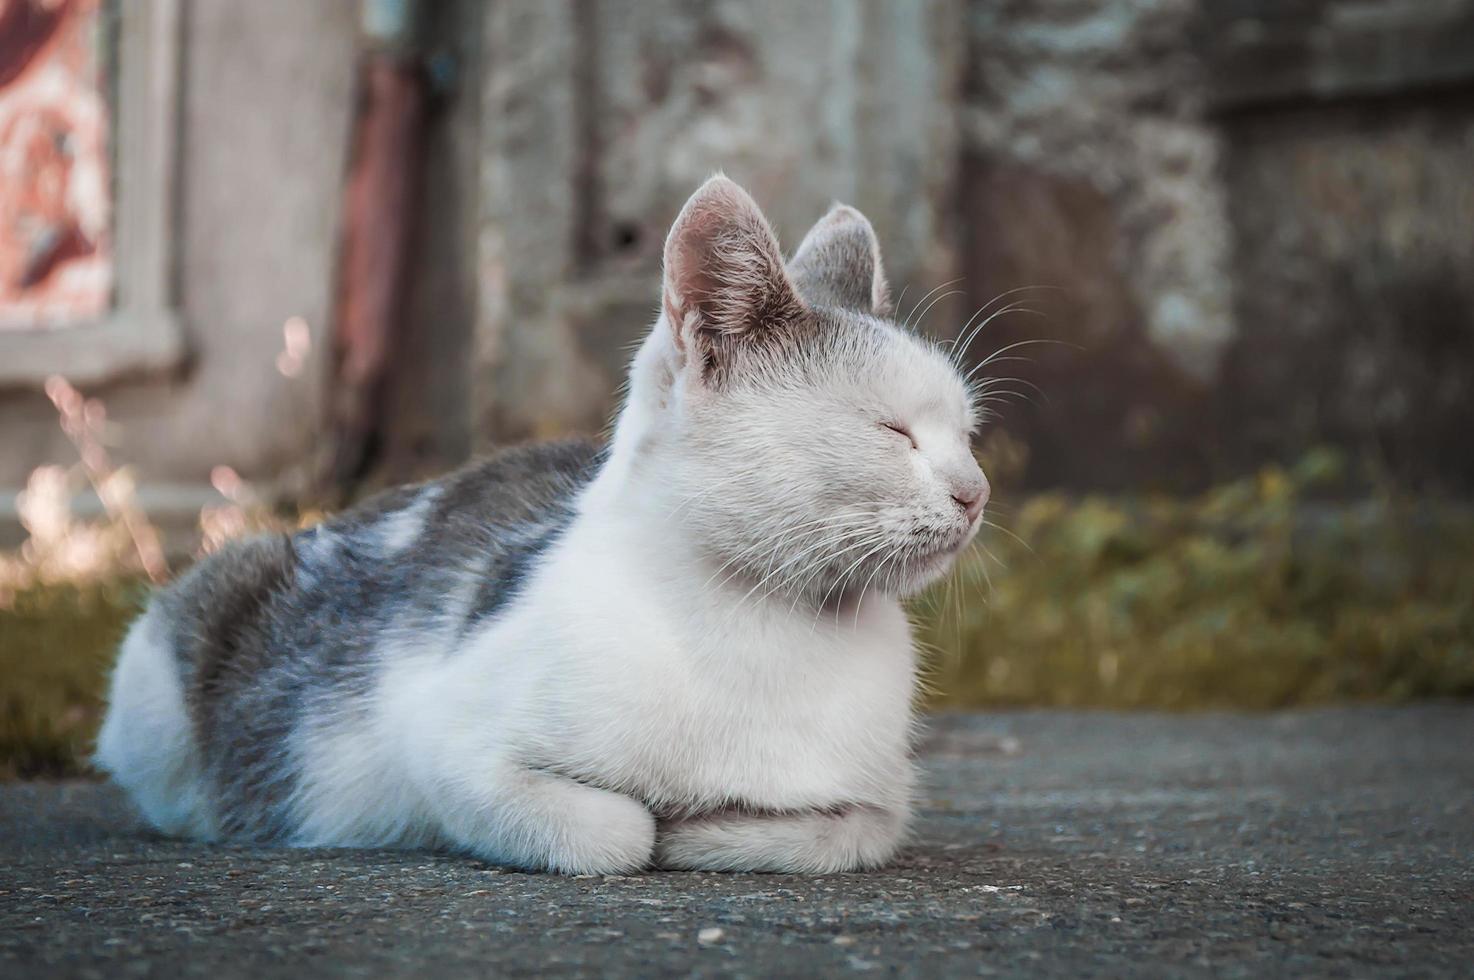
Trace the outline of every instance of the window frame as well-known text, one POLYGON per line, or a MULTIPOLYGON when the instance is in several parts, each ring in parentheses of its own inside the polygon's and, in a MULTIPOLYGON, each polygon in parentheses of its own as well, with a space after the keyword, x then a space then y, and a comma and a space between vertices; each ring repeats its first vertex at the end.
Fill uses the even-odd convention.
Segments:
POLYGON ((183 329, 174 286, 177 203, 181 0, 128 0, 117 5, 116 100, 109 126, 114 145, 112 178, 114 290, 112 307, 101 317, 39 329, 0 330, 0 387, 39 387, 51 375, 61 375, 78 384, 95 384, 121 376, 163 372, 180 365, 186 354, 183 329))

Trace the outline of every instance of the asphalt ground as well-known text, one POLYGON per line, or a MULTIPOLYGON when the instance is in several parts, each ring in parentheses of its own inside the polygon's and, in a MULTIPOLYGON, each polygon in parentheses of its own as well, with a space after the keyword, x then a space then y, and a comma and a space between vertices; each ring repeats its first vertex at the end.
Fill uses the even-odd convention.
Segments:
POLYGON ((922 753, 928 776, 915 841, 894 865, 879 872, 812 876, 663 873, 574 878, 508 871, 454 855, 202 846, 151 836, 112 786, 85 782, 0 785, 0 977, 462 976, 805 976, 857 973, 910 976, 1474 976, 1474 704, 1428 704, 1409 707, 1357 707, 1266 715, 1128 715, 1052 712, 953 715, 934 719, 922 753))

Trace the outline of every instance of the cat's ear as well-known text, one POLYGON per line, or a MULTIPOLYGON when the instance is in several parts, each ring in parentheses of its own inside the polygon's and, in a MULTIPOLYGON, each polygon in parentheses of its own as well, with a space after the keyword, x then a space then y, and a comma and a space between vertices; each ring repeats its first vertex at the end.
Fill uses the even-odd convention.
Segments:
POLYGON ((889 311, 889 292, 882 265, 878 239, 870 223, 860 211, 846 205, 836 204, 807 234, 789 264, 790 274, 801 295, 813 304, 883 315, 889 311))
POLYGON ((721 175, 710 179, 690 197, 672 226, 664 248, 663 306, 678 344, 683 350, 692 344, 729 342, 756 332, 778 329, 804 315, 805 309, 787 273, 776 237, 755 202, 739 185, 721 175))

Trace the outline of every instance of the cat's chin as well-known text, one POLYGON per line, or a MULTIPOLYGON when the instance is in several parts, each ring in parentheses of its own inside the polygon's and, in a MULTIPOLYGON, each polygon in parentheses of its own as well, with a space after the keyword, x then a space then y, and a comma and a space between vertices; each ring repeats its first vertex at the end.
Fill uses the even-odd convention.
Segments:
POLYGON ((970 535, 956 545, 938 549, 920 556, 908 563, 899 574, 893 591, 902 598, 910 598, 920 594, 948 574, 959 554, 964 550, 971 539, 970 535))

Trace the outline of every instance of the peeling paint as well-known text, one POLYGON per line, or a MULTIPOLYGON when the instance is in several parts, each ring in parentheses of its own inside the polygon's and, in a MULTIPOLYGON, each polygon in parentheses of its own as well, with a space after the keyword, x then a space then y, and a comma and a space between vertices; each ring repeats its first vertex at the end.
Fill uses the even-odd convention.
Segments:
POLYGON ((109 229, 111 205, 104 19, 100 0, 15 0, 0 7, 0 329, 32 329, 58 326, 98 316, 109 306, 113 282, 113 263, 109 229))

